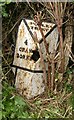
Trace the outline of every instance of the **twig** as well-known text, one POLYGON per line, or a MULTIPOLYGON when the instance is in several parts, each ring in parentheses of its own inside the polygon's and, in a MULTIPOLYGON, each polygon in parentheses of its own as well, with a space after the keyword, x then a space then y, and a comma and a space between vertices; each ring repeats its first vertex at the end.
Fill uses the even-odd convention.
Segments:
POLYGON ((68 95, 63 98, 62 96, 63 101, 62 102, 66 100, 70 97, 71 97, 72 93, 72 92, 68 94, 66 94, 68 95))
MULTIPOLYGON (((53 112, 62 118, 63 118, 65 117, 60 114, 61 113, 53 112)), ((47 109, 46 110, 46 111, 51 112, 51 110, 47 109)))
POLYGON ((4 56, 2 55, 3 58, 6 63, 9 67, 10 69, 11 67, 8 63, 4 56))
POLYGON ((24 15, 25 14, 25 10, 24 10, 21 16, 19 16, 18 20, 16 22, 13 26, 9 31, 8 33, 7 31, 5 38, 1 41, 4 41, 7 37, 13 30, 19 22, 24 15))
POLYGON ((49 101, 54 100, 54 98, 50 98, 48 99, 44 99, 40 100, 43 102, 45 101, 49 101))
POLYGON ((6 76, 11 70, 10 68, 9 71, 4 75, 6 76))
POLYGON ((53 93, 54 86, 55 74, 55 65, 54 58, 54 54, 52 54, 52 58, 51 65, 51 74, 52 72, 51 77, 51 90, 53 93))
POLYGON ((72 108, 73 107, 69 106, 66 111, 64 115, 65 118, 67 113, 68 113, 69 109, 73 110, 72 109, 72 108))
POLYGON ((46 69, 43 56, 42 53, 41 48, 39 44, 36 32, 34 32, 34 39, 38 47, 39 52, 42 63, 44 76, 45 83, 45 87, 47 83, 47 78, 46 75, 47 77, 46 73, 46 69))
POLYGON ((9 20, 8 24, 10 24, 12 18, 15 11, 18 6, 18 4, 16 4, 16 5, 13 12, 12 11, 11 18, 9 20))

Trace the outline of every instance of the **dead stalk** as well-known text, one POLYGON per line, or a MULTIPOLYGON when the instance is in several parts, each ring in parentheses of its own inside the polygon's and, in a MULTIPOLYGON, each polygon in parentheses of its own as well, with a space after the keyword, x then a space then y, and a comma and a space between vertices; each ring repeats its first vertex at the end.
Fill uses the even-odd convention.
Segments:
POLYGON ((39 29, 41 33, 45 46, 47 54, 48 52, 49 54, 48 47, 48 46, 44 35, 42 30, 41 25, 37 25, 39 26, 39 29))
MULTIPOLYGON (((56 2, 54 3, 50 2, 49 5, 51 9, 54 16, 55 21, 57 25, 58 31, 60 38, 60 48, 59 46, 60 50, 60 60, 61 62, 59 72, 63 74, 64 72, 64 56, 63 43, 62 28, 63 21, 63 17, 64 13, 62 13, 65 11, 66 3, 65 4, 65 5, 62 4, 64 3, 60 3, 56 2), (63 11, 63 7, 64 7, 64 11, 63 11)), ((55 66, 54 59, 55 55, 54 55, 52 60, 51 58, 51 61, 48 59, 48 80, 49 86, 48 84, 49 88, 50 90, 50 87, 53 91, 54 82, 55 70, 55 66), (50 62, 51 62, 51 66, 50 67, 50 62), (51 74, 52 72, 52 76, 51 74)), ((49 58, 49 52, 47 43, 43 32, 41 26, 41 14, 36 13, 38 14, 35 16, 35 21, 38 25, 40 31, 45 45, 46 50, 46 54, 48 55, 49 58)))
POLYGON ((41 48, 39 44, 36 32, 34 34, 34 39, 37 45, 39 52, 42 64, 43 68, 43 74, 44 72, 43 76, 44 75, 45 86, 47 89, 47 80, 46 67, 44 62, 44 58, 43 57, 41 48))
MULTIPOLYGON (((46 49, 46 53, 49 56, 48 46, 43 32, 41 27, 41 19, 40 18, 41 17, 40 14, 37 13, 37 15, 35 15, 35 21, 37 23, 44 42, 44 44, 46 49)), ((49 75, 48 75, 48 81, 49 81, 49 84, 52 84, 50 83, 50 61, 48 61, 48 63, 49 65, 48 65, 48 73, 49 75)), ((46 77, 46 72, 45 71, 46 71, 46 67, 44 66, 44 68, 45 70, 44 70, 44 73, 46 77)), ((42 58, 42 62, 44 62, 44 58, 42 58)), ((45 78, 45 80, 47 84, 47 78, 45 78)), ((42 57, 42 53, 40 52, 41 56, 42 57)), ((46 85, 46 88, 47 88, 47 85, 46 85)), ((48 85, 48 86, 51 86, 51 85, 48 85)), ((41 50, 38 50, 41 51, 41 50)), ((42 49, 40 48, 40 49, 42 49)), ((38 40, 37 40, 38 41, 38 40)))
POLYGON ((64 115, 64 119, 71 108, 72 111, 72 108, 73 107, 69 106, 66 111, 64 115))
POLYGON ((55 12, 55 20, 57 25, 58 31, 60 38, 60 49, 61 55, 61 59, 60 72, 62 72, 63 74, 64 70, 64 54, 63 45, 63 41, 62 30, 63 16, 62 17, 63 13, 62 15, 63 11, 63 7, 62 3, 55 3, 55 5, 53 4, 55 8, 55 11, 52 12, 55 12))
POLYGON ((49 61, 48 64, 48 85, 47 83, 50 93, 51 91, 51 67, 49 61))
MULTIPOLYGON (((50 65, 51 63, 49 62, 52 62, 48 60, 48 87, 50 91, 51 91, 53 84, 51 87, 52 82, 53 83, 51 79, 51 66, 50 65)), ((48 56, 49 57, 48 45, 47 45, 45 37, 42 30, 41 26, 39 26, 39 29, 41 33, 45 46, 46 50, 46 53, 48 56)))
MULTIPOLYGON (((49 89, 50 91, 51 89, 51 70, 50 61, 48 59, 48 81, 47 85, 49 89)), ((40 25, 39 24, 39 29, 41 33, 45 46, 46 50, 46 55, 47 53, 49 57, 49 55, 48 46, 44 35, 42 29, 40 25)))
POLYGON ((54 54, 52 54, 52 58, 51 65, 51 89, 52 93, 54 89, 54 85, 55 75, 55 65, 54 58, 54 54))
MULTIPOLYGON (((61 60, 60 68, 59 72, 62 73, 64 73, 64 56, 63 43, 62 29, 63 19, 64 13, 66 6, 66 2, 65 4, 57 2, 54 3, 50 2, 49 5, 49 9, 50 7, 53 15, 54 15, 54 19, 57 25, 58 31, 60 38, 60 47, 59 47, 61 55, 60 56, 60 62, 61 60), (64 6, 64 11, 63 9, 64 6)), ((52 72, 51 78, 51 82, 53 82, 49 84, 52 84, 51 87, 52 85, 51 89, 53 89, 53 86, 54 82, 53 84, 54 78, 54 73, 55 75, 54 70, 55 70, 54 66, 54 62, 55 61, 51 60, 51 64, 52 62, 51 67, 51 74, 52 72)), ((48 5, 46 7, 48 10, 48 5)), ((55 56, 54 55, 54 57, 55 57, 55 56)))

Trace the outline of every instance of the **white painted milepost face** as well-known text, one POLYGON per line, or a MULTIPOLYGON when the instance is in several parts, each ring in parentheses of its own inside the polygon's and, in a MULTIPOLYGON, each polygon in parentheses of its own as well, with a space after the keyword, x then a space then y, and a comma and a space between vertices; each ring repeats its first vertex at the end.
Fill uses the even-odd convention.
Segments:
MULTIPOLYGON (((43 93, 45 88, 44 81, 43 73, 35 73, 30 71, 26 71, 22 69, 18 68, 18 66, 22 68, 24 68, 35 71, 35 70, 39 70, 39 71, 43 70, 42 65, 41 59, 39 53, 37 46, 28 30, 26 25, 24 21, 25 20, 22 20, 19 26, 18 31, 17 37, 15 50, 14 57, 13 66, 14 64, 17 68, 16 81, 15 83, 16 87, 21 95, 25 96, 29 99, 34 97, 38 95, 43 93)), ((58 32, 56 27, 46 38, 46 40, 49 46, 49 52, 52 53, 53 53, 56 48, 56 46, 58 39, 58 32)), ((26 21, 32 34, 34 34, 34 32, 36 32, 39 42, 42 38, 41 34, 38 27, 33 20, 27 20, 26 18, 26 21)), ((45 36, 50 30, 51 30, 54 25, 55 24, 44 22, 43 21, 41 28, 42 26, 42 29, 45 36)), ((41 47, 44 59, 45 61, 46 57, 46 52, 44 44, 44 42, 43 41, 40 45, 41 47)), ((48 68, 48 64, 46 63, 45 62, 46 68, 48 68)))

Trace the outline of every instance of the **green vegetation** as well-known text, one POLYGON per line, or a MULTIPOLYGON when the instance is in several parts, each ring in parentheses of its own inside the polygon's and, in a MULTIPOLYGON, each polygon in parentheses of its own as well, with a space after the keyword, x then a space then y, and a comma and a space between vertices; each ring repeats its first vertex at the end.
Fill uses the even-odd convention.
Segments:
POLYGON ((49 93, 48 97, 45 98, 45 96, 39 97, 39 96, 35 98, 32 100, 28 100, 25 98, 24 98, 18 94, 14 87, 10 86, 6 81, 3 81, 3 91, 2 89, 3 94, 2 99, 2 104, 0 101, 0 105, 2 109, 2 118, 17 118, 15 119, 20 118, 71 118, 72 116, 72 106, 74 109, 74 95, 72 95, 72 85, 70 81, 69 75, 71 75, 70 72, 72 71, 68 71, 68 74, 67 72, 65 78, 69 80, 69 81, 64 80, 64 83, 63 90, 53 94, 52 95, 49 93))
MULTIPOLYGON (((73 88, 74 82, 73 83, 74 77, 74 67, 70 66, 68 66, 66 71, 64 74, 63 81, 60 81, 58 73, 58 71, 55 75, 56 87, 57 85, 57 90, 55 89, 52 93, 48 92, 48 94, 47 96, 44 94, 33 99, 29 100, 28 100, 20 95, 19 94, 16 90, 14 84, 14 76, 11 69, 11 66, 10 66, 13 60, 13 54, 14 50, 12 50, 12 45, 16 46, 15 45, 16 39, 19 22, 18 22, 22 17, 33 18, 34 12, 35 11, 31 8, 29 7, 32 7, 38 10, 43 10, 43 6, 41 4, 39 8, 38 4, 36 7, 36 3, 31 4, 31 6, 30 6, 26 3, 10 3, 10 0, 8 2, 3 4, 2 11, 3 22, 2 25, 3 38, 2 45, 3 48, 2 53, 3 51, 2 60, 2 72, 3 70, 2 77, 2 99, 0 102, 0 106, 2 110, 2 113, 0 110, 0 118, 7 120, 12 118, 15 120, 25 118, 32 118, 36 119, 39 118, 72 118, 72 109, 74 112, 74 91, 73 93, 74 86, 73 88)), ((47 13, 44 8, 44 11, 47 17, 47 13)))
MULTIPOLYGON (((2 102, 1 100, 0 105, 2 109, 2 118, 6 119, 5 120, 9 118, 16 118, 14 119, 23 118, 71 118, 72 116, 72 106, 74 110, 74 94, 72 95, 73 88, 72 85, 71 80, 72 72, 73 70, 68 69, 66 73, 64 79, 65 77, 63 85, 63 90, 57 92, 53 94, 48 93, 48 97, 45 97, 44 95, 40 97, 40 96, 37 97, 32 100, 28 100, 19 95, 15 89, 15 87, 10 86, 4 79, 2 85, 3 85, 2 92, 3 93, 2 96, 2 102)), ((0 116, 1 118, 1 114, 0 112, 0 116)))

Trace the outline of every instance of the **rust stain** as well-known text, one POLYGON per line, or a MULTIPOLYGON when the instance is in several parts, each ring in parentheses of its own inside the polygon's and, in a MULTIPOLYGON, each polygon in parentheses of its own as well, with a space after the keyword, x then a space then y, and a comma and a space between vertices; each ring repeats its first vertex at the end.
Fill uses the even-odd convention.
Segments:
POLYGON ((23 37, 25 33, 24 28, 24 26, 22 26, 21 30, 20 28, 19 36, 22 37, 23 37))

